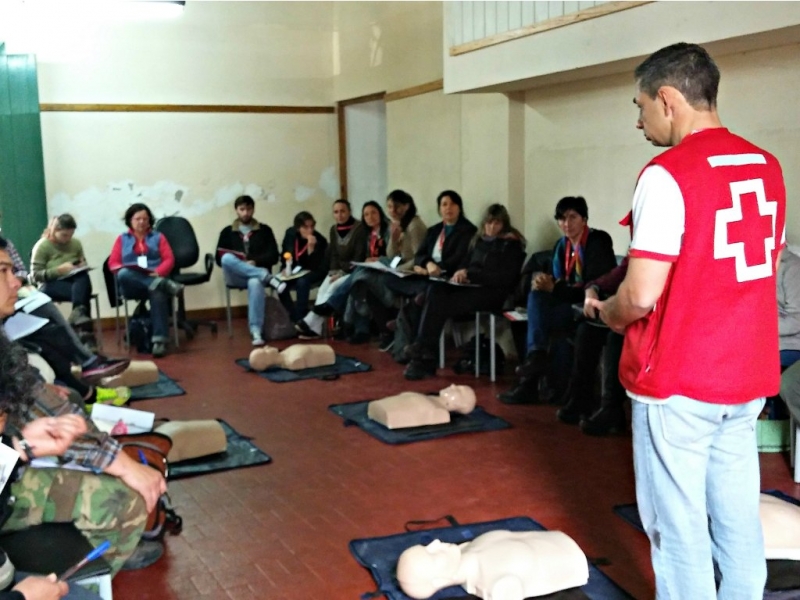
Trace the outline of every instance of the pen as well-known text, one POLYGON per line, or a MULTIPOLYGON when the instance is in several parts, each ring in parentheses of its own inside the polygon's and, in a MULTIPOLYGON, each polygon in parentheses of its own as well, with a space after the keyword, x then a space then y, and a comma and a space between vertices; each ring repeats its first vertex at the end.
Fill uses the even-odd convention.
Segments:
POLYGON ((110 543, 107 539, 99 546, 88 553, 85 557, 72 567, 67 570, 59 577, 58 581, 66 581, 70 576, 74 575, 77 571, 88 563, 98 558, 110 548, 110 543))
POLYGON ((142 450, 140 448, 138 451, 138 455, 141 463, 148 466, 148 462, 142 450))

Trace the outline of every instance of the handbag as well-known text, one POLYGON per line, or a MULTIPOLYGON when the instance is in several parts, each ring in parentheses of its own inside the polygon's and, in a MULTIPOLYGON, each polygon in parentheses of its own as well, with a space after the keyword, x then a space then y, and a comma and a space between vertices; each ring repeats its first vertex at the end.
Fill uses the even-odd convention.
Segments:
MULTIPOLYGON (((167 457, 172 445, 170 438, 163 434, 152 432, 117 435, 113 436, 121 445, 123 451, 134 460, 157 470, 167 479, 169 474, 167 457)), ((149 540, 161 540, 167 531, 172 535, 178 535, 182 529, 182 519, 172 507, 170 496, 166 492, 159 499, 154 508, 148 515, 146 526, 141 538, 149 540)))

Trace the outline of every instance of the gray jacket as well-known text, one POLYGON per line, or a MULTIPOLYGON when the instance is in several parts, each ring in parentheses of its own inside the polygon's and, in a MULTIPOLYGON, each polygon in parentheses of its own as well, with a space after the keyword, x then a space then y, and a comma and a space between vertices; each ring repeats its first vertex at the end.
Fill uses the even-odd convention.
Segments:
POLYGON ((800 256, 791 252, 787 247, 782 253, 777 276, 777 292, 779 323, 780 350, 800 350, 800 256))

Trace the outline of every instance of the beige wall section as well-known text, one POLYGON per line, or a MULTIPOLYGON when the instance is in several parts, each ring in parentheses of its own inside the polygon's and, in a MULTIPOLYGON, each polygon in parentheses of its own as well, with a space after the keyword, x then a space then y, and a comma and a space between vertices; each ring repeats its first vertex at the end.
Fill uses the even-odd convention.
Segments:
POLYGON ((390 92, 442 79, 443 11, 441 2, 392 2, 331 2, 334 9, 334 95, 336 100, 344 100, 383 91, 390 92))
MULTIPOLYGON (((591 224, 611 233, 617 254, 625 254, 629 240, 629 231, 616 223, 628 212, 637 175, 650 158, 660 151, 644 140, 641 132, 635 129, 636 110, 632 103, 633 91, 632 75, 612 76, 529 91, 526 95, 525 135, 526 139, 525 172, 526 234, 533 243, 528 246, 533 250, 550 247, 559 234, 551 216, 555 202, 564 195, 584 195, 589 203, 591 224)), ((726 126, 775 154, 782 163, 786 177, 789 210, 788 235, 790 242, 800 242, 800 223, 791 218, 800 203, 797 197, 800 155, 797 142, 800 119, 800 107, 785 100, 795 96, 800 86, 800 75, 796 68, 800 55, 800 46, 794 45, 769 50, 718 57, 722 78, 719 101, 721 119, 726 126)))

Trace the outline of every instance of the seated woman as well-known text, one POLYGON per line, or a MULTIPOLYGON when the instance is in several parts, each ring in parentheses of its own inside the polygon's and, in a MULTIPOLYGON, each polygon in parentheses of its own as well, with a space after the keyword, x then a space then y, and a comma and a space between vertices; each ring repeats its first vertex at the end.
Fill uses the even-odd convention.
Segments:
MULTIPOLYGON (((500 400, 509 404, 534 403, 538 401, 538 381, 547 369, 547 357, 551 334, 560 330, 570 330, 574 321, 572 304, 584 302, 584 283, 595 279, 617 266, 611 238, 605 231, 588 228, 588 207, 584 197, 563 197, 557 204, 554 216, 563 235, 554 246, 552 262, 552 273, 531 273, 530 291, 528 291, 526 357, 518 369, 520 379, 514 388, 499 395, 500 400)), ((563 372, 568 370, 568 364, 555 366, 563 372)))
POLYGON ((39 284, 39 289, 56 301, 71 301, 73 307, 68 319, 69 324, 81 332, 87 331, 88 335, 81 335, 83 343, 95 340, 92 334, 92 320, 90 316, 90 304, 92 292, 92 286, 88 271, 79 269, 87 266, 84 252, 80 241, 73 236, 77 225, 75 219, 66 213, 53 218, 32 250, 31 275, 34 283, 39 284))
POLYGON ((474 410, 476 403, 476 396, 474 390, 469 386, 453 384, 441 390, 438 395, 427 395, 415 392, 405 392, 392 396, 373 401, 368 404, 368 417, 390 429, 395 429, 449 423, 451 419, 451 412, 457 412, 461 414, 468 414, 474 410))
POLYGON ((321 283, 326 275, 326 269, 325 260, 328 243, 324 236, 315 230, 316 221, 311 213, 306 211, 301 211, 294 218, 293 226, 287 229, 282 242, 281 262, 282 272, 286 269, 288 256, 293 270, 296 266, 308 271, 304 276, 288 281, 285 290, 279 294, 281 302, 288 311, 293 322, 299 321, 305 317, 308 312, 310 291, 321 283), (291 293, 294 289, 296 296, 296 303, 292 298, 291 293))
POLYGON ((174 267, 174 258, 172 250, 165 236, 153 229, 155 219, 151 211, 145 204, 135 203, 125 211, 124 221, 129 230, 118 237, 115 242, 108 261, 109 268, 115 273, 121 294, 128 299, 149 300, 152 326, 152 355, 156 358, 163 357, 166 353, 166 344, 168 340, 168 322, 170 310, 170 298, 180 293, 184 286, 167 278, 174 267))
MULTIPOLYGON (((449 282, 434 282, 428 288, 424 304, 416 342, 409 347, 407 353, 411 359, 404 373, 406 379, 417 380, 436 373, 438 340, 445 323, 449 317, 472 314, 477 311, 499 311, 516 283, 524 258, 525 241, 521 233, 511 226, 507 208, 497 203, 487 208, 480 227, 468 246, 469 252, 462 264, 452 275, 449 282), (475 284, 470 287, 451 284, 475 284)), ((436 270, 442 272, 438 265, 436 270)))
MULTIPOLYGON (((393 275, 363 269, 357 275, 353 284, 345 320, 352 323, 355 333, 349 341, 354 344, 369 340, 369 324, 370 316, 374 318, 381 336, 380 350, 386 351, 393 345, 394 334, 385 326, 392 316, 396 296, 387 286, 387 282, 393 275)), ((386 201, 387 211, 391 220, 386 257, 390 261, 399 256, 401 262, 395 266, 399 270, 413 269, 415 253, 425 238, 426 228, 417 211, 413 198, 406 192, 398 189, 391 192, 386 201)))
POLYGON ((344 199, 337 199, 333 205, 333 214, 335 222, 330 231, 331 241, 329 251, 330 262, 328 274, 318 290, 314 308, 301 320, 296 322, 295 326, 300 337, 306 339, 320 338, 325 320, 333 311, 333 307, 326 303, 338 288, 346 284, 353 269, 352 262, 362 262, 366 258, 367 248, 367 231, 362 222, 352 217, 350 203, 344 199))

